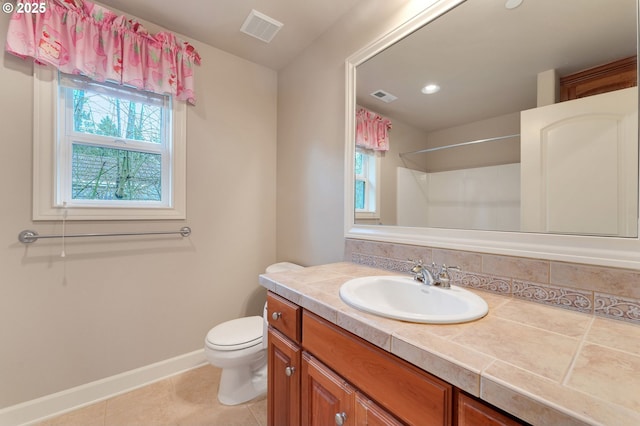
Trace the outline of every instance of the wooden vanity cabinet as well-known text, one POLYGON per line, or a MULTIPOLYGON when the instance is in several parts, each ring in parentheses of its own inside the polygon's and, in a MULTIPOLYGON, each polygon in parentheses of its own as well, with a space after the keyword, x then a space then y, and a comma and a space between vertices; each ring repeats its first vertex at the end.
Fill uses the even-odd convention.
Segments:
POLYGON ((412 425, 448 426, 452 424, 453 386, 430 374, 342 329, 310 312, 303 311, 303 350, 312 354, 333 371, 370 398, 402 422, 412 425))
POLYGON ((339 376, 309 354, 305 352, 302 357, 301 416, 302 424, 310 426, 333 424, 344 425, 354 425, 354 389, 339 376))
POLYGON ((295 426, 300 425, 300 395, 301 349, 300 345, 301 323, 301 308, 294 304, 270 292, 267 298, 267 312, 269 325, 268 336, 268 388, 267 417, 269 426, 295 426))
POLYGON ((362 393, 356 393, 355 416, 357 425, 376 426, 404 426, 404 424, 398 420, 385 410, 374 402, 368 399, 362 393))
POLYGON ((301 344, 301 322, 302 308, 291 302, 273 293, 269 293, 267 299, 267 313, 269 325, 280 332, 292 341, 301 344))
POLYGON ((397 420, 388 412, 361 393, 328 367, 307 352, 303 352, 302 359, 302 365, 301 414, 302 424, 311 426, 333 424, 347 426, 351 425, 360 426, 403 426, 404 424, 397 420))
POLYGON ((280 297, 270 292, 268 296, 268 426, 312 426, 317 425, 374 426, 427 425, 432 426, 513 426, 526 424, 463 392, 434 376, 280 297))
POLYGON ((300 390, 301 350, 299 346, 271 327, 268 333, 268 391, 267 412, 268 426, 294 426, 300 424, 300 390))
POLYGON ((527 425, 508 415, 503 413, 479 400, 478 399, 468 395, 461 391, 456 390, 456 426, 520 426, 527 425))

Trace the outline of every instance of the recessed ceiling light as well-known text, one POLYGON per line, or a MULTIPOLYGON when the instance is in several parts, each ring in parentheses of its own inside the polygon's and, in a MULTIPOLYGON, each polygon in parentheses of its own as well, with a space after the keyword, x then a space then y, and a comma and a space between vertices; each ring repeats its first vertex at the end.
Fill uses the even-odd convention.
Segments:
POLYGON ((510 9, 514 9, 521 5, 523 2, 523 0, 506 0, 505 7, 505 8, 510 9))
POLYGON ((421 90, 422 93, 425 94, 433 94, 439 91, 441 87, 436 84, 426 84, 421 90))

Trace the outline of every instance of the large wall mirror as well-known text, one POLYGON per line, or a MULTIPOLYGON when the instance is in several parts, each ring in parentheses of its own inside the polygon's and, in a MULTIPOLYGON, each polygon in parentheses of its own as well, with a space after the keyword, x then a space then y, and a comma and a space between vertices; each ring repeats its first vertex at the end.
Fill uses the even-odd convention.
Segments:
POLYGON ((640 243, 638 237, 638 93, 637 88, 638 0, 440 0, 408 22, 347 59, 347 98, 345 230, 348 237, 372 239, 640 268, 640 243))

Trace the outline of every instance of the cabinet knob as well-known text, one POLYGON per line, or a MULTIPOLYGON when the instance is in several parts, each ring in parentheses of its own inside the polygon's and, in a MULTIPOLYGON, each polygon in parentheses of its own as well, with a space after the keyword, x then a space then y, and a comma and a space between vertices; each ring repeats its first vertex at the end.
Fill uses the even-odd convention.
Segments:
POLYGON ((273 312, 272 317, 273 320, 278 320, 282 315, 282 313, 280 312, 273 312))
POLYGON ((343 413, 336 413, 335 417, 335 421, 336 425, 340 426, 344 425, 346 420, 347 416, 345 412, 341 412, 343 413))
POLYGON ((285 374, 287 377, 291 377, 294 373, 295 371, 295 367, 289 366, 285 368, 285 374))

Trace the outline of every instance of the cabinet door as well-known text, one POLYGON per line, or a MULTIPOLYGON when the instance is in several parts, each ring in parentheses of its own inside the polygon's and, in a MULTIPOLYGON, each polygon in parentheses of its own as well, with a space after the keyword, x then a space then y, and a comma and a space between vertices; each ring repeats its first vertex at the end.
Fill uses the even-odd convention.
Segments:
POLYGON ((525 425, 525 423, 521 423, 496 410, 490 406, 483 403, 458 391, 457 406, 457 426, 516 426, 525 425))
POLYGON ((344 380, 317 360, 305 352, 302 357, 302 390, 301 394, 302 404, 301 412, 302 416, 302 424, 306 426, 355 425, 354 406, 354 391, 344 380))
POLYGON ((355 406, 355 426, 404 426, 404 424, 399 421, 384 409, 358 392, 356 393, 355 406))
POLYGON ((301 351, 299 347, 270 326, 268 336, 268 426, 296 426, 300 424, 300 363, 301 351))

